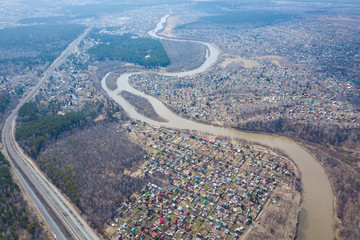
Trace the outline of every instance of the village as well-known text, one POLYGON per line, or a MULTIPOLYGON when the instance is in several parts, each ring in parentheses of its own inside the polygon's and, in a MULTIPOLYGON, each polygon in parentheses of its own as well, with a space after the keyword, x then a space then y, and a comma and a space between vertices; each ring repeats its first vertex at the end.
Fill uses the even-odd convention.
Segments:
MULTIPOLYGON (((218 62, 202 73, 181 78, 161 75, 171 70, 163 68, 145 68, 139 65, 109 58, 102 62, 92 60, 88 50, 100 41, 88 36, 80 43, 76 51, 52 75, 39 90, 34 100, 45 105, 56 104, 58 116, 80 110, 89 102, 101 102, 107 105, 111 101, 101 87, 100 80, 108 73, 112 72, 114 80, 123 72, 144 72, 130 77, 130 82, 133 87, 162 101, 168 108, 181 117, 218 126, 286 135, 284 128, 277 132, 271 132, 270 125, 284 120, 298 128, 305 126, 299 137, 306 140, 306 128, 324 127, 326 133, 339 129, 333 133, 340 143, 348 138, 339 136, 342 130, 358 135, 354 130, 360 127, 359 55, 358 48, 360 38, 357 21, 343 14, 331 16, 307 12, 303 17, 294 16, 286 20, 268 24, 210 24, 197 20, 215 13, 183 4, 172 6, 145 6, 97 16, 95 22, 92 17, 66 20, 73 24, 82 24, 88 28, 111 35, 131 34, 135 38, 141 37, 150 38, 148 31, 154 28, 162 17, 169 15, 164 31, 157 32, 159 36, 213 43, 219 52, 218 62), (248 123, 256 123, 249 127, 248 123)), ((94 120, 94 124, 109 122, 119 127, 116 133, 124 134, 146 151, 138 166, 115 175, 134 178, 146 184, 133 191, 120 197, 113 191, 109 194, 98 194, 106 200, 111 195, 119 201, 110 206, 105 221, 98 225, 105 230, 100 234, 111 239, 266 239, 248 236, 257 231, 265 232, 274 239, 296 239, 299 226, 299 214, 302 195, 299 170, 287 156, 280 152, 254 143, 196 132, 156 127, 126 117, 122 119, 123 110, 119 107, 109 114, 104 109, 94 120), (115 121, 115 114, 121 121, 115 121)), ((340 148, 325 140, 321 131, 313 132, 307 129, 312 139, 305 143, 315 148, 310 150, 323 165, 332 185, 334 193, 343 193, 334 200, 334 218, 340 220, 333 225, 343 238, 352 239, 346 235, 358 222, 352 218, 357 209, 355 171, 360 164, 351 157, 358 158, 357 144, 344 146, 347 155, 336 155, 340 148), (315 138, 329 148, 328 155, 320 156, 325 150, 316 145, 315 138)), ((1 77, 0 88, 19 99, 27 94, 40 78, 51 62, 47 62, 42 65, 26 67, 17 73, 6 74, 1 77)), ((0 26, 32 26, 25 23, 28 17, 41 17, 43 13, 26 9, 8 10, 7 3, 4 7, 7 17, 0 22, 0 26), (23 17, 12 17, 19 11, 26 13, 23 17)), ((189 69, 196 68, 189 54, 185 58, 189 69)), ((105 178, 113 174, 110 168, 102 168, 101 172, 105 178)), ((113 183, 117 185, 124 184, 123 180, 113 183)), ((174 48, 175 53, 182 51, 174 48)), ((116 80, 112 89, 116 89, 116 80)))
MULTIPOLYGON (((189 28, 174 28, 172 33, 179 38, 202 39, 216 44, 223 54, 233 56, 241 56, 242 58, 256 61, 261 60, 280 66, 295 66, 300 68, 315 69, 318 71, 324 71, 330 74, 337 72, 351 76, 352 74, 358 75, 357 61, 358 53, 355 47, 358 42, 360 37, 357 33, 358 26, 357 21, 351 21, 350 18, 343 18, 339 16, 335 16, 331 18, 327 16, 311 15, 301 18, 294 14, 289 21, 278 22, 272 25, 262 25, 255 27, 240 24, 225 28, 220 25, 205 24, 199 25, 189 28), (321 43, 317 42, 321 39, 321 43), (335 47, 337 45, 342 47, 335 47)), ((189 15, 183 18, 188 19, 189 15)))
POLYGON ((113 239, 236 239, 261 223, 261 211, 270 204, 277 204, 273 194, 274 190, 278 188, 288 188, 294 191, 295 171, 293 164, 287 159, 280 155, 276 155, 266 148, 242 142, 220 138, 216 136, 198 136, 190 133, 150 126, 138 121, 121 127, 127 128, 129 136, 138 141, 146 151, 145 161, 141 168, 135 170, 131 174, 147 180, 148 184, 140 191, 127 198, 117 211, 114 218, 105 226, 108 236, 113 239))
POLYGON ((360 120, 359 113, 353 105, 345 103, 358 97, 359 93, 350 81, 345 81, 341 75, 318 74, 314 75, 309 71, 293 68, 278 67, 264 63, 262 65, 246 68, 233 69, 228 67, 216 67, 203 74, 192 77, 179 78, 154 75, 138 75, 131 77, 130 83, 136 88, 161 100, 175 112, 183 116, 194 120, 211 123, 216 125, 236 127, 238 123, 253 120, 273 120, 281 117, 301 121, 319 121, 346 126, 359 126, 360 120))
POLYGON ((80 110, 87 102, 92 101, 99 101, 102 99, 104 99, 102 95, 98 94, 94 83, 89 74, 78 72, 73 70, 69 72, 68 69, 55 72, 53 77, 40 90, 38 97, 41 102, 46 102, 55 101, 59 104, 60 108, 58 114, 63 114, 68 112, 80 110))
MULTIPOLYGON (((353 48, 359 40, 356 25, 347 19, 313 16, 306 19, 294 16, 290 21, 280 22, 276 24, 256 27, 249 31, 248 26, 236 25, 226 28, 216 25, 199 23, 187 28, 172 28, 172 34, 179 38, 196 39, 213 43, 218 47, 220 54, 217 66, 202 74, 196 76, 181 78, 159 76, 155 75, 148 76, 136 76, 131 79, 132 85, 136 88, 160 99, 171 109, 184 117, 203 122, 230 127, 236 127, 240 124, 249 121, 271 121, 281 118, 285 118, 301 122, 320 122, 327 124, 345 126, 350 128, 359 126, 360 116, 357 104, 360 100, 360 93, 357 86, 359 75, 357 64, 358 53, 353 48), (320 38, 324 42, 320 46, 317 42, 320 38), (334 48, 335 44, 342 48, 334 48)), ((178 25, 189 19, 181 16, 178 25)))

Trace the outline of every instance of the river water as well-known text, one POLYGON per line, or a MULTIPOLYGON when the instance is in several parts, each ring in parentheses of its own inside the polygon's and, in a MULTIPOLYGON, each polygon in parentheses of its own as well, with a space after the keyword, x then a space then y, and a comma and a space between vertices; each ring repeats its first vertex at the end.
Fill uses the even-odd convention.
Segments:
MULTIPOLYGON (((118 88, 114 90, 107 88, 105 81, 109 73, 102 79, 102 86, 112 99, 118 103, 127 113, 131 118, 143 121, 156 126, 162 126, 170 128, 194 130, 211 134, 243 139, 249 141, 256 142, 274 148, 278 148, 287 154, 296 164, 301 172, 301 176, 304 192, 300 215, 300 220, 298 228, 298 239, 319 240, 329 240, 334 238, 333 219, 333 194, 329 180, 323 168, 317 160, 297 143, 289 139, 272 135, 252 133, 240 131, 229 128, 217 127, 192 121, 178 116, 169 110, 161 101, 134 88, 129 83, 129 76, 141 73, 127 73, 120 76, 117 81, 118 88), (136 112, 133 106, 120 96, 118 94, 121 90, 125 90, 135 94, 140 95, 148 99, 158 114, 168 120, 167 122, 158 122, 148 118, 136 112)), ((182 77, 204 72, 216 62, 219 52, 215 46, 209 43, 205 43, 198 41, 191 41, 203 44, 207 47, 207 52, 205 61, 200 67, 186 72, 172 73, 160 72, 161 75, 182 77)), ((163 28, 168 16, 165 16, 160 20, 155 29, 148 32, 150 36, 169 40, 168 38, 160 37, 156 33, 163 28)), ((170 39, 176 41, 186 41, 175 39, 170 39)))

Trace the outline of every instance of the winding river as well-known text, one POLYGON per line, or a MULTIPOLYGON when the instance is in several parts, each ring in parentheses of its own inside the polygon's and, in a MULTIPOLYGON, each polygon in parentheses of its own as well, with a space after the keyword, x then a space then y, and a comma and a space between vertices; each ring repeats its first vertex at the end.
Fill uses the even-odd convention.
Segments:
MULTIPOLYGON (((303 200, 300 216, 300 220, 298 228, 298 239, 325 240, 334 239, 333 218, 333 194, 329 180, 323 168, 317 160, 297 143, 289 139, 272 135, 260 134, 239 131, 229 128, 217 127, 192 121, 178 116, 169 110, 161 101, 134 88, 129 83, 129 76, 141 73, 127 73, 120 76, 117 81, 118 88, 114 90, 110 90, 106 85, 105 80, 109 73, 102 79, 102 86, 112 99, 118 103, 128 114, 131 118, 147 122, 152 125, 180 129, 187 129, 194 130, 211 134, 243 139, 249 141, 256 142, 274 148, 282 149, 297 165, 300 171, 304 189, 303 200), (134 107, 118 94, 122 89, 144 97, 148 99, 158 114, 168 120, 167 122, 158 122, 145 117, 137 112, 134 107)), ((156 73, 161 75, 182 77, 203 72, 216 63, 219 52, 217 48, 211 44, 198 41, 191 41, 203 44, 207 47, 206 59, 203 64, 199 67, 190 71, 174 73, 156 73)), ((161 30, 168 17, 164 16, 154 29, 148 32, 152 37, 176 41, 186 41, 188 40, 170 39, 156 35, 156 33, 161 30)))

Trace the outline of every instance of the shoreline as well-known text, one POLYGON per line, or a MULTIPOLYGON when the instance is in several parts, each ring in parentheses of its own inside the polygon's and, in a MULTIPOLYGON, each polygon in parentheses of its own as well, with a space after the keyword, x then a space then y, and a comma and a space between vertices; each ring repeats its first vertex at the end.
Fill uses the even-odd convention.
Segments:
MULTIPOLYGON (((135 73, 122 74, 118 79, 118 87, 116 91, 109 91, 103 83, 104 88, 113 99, 121 105, 132 118, 147 122, 150 124, 173 128, 184 128, 196 130, 202 132, 209 132, 213 134, 217 134, 234 138, 245 139, 266 145, 272 148, 280 148, 292 156, 290 156, 298 165, 299 169, 302 174, 302 181, 304 185, 304 201, 302 206, 312 217, 307 216, 306 220, 309 226, 302 226, 300 214, 298 233, 303 233, 307 239, 312 239, 317 238, 326 239, 333 238, 334 230, 333 225, 334 201, 334 197, 331 185, 323 167, 318 159, 315 158, 300 145, 291 139, 283 136, 279 137, 268 134, 251 133, 227 128, 201 124, 197 122, 190 121, 182 117, 177 116, 158 99, 139 91, 135 89, 129 84, 128 78, 135 73), (134 93, 141 93, 142 96, 147 97, 157 111, 164 117, 170 120, 168 123, 160 123, 152 121, 132 111, 131 106, 124 105, 123 101, 114 95, 114 92, 128 88, 134 93), (322 208, 313 208, 314 202, 318 202, 322 208), (318 229, 324 229, 324 225, 328 231, 319 232, 318 229), (316 181, 310 180, 316 178, 316 181)), ((194 71, 180 73, 176 76, 188 75, 192 72, 200 72, 201 68, 194 71)), ((212 66, 217 60, 216 58, 214 62, 208 65, 212 66)), ((168 75, 172 76, 173 74, 166 74, 162 73, 162 75, 168 75)), ((164 17, 157 26, 157 28, 164 19, 164 17)), ((156 29, 148 32, 157 32, 156 29)))

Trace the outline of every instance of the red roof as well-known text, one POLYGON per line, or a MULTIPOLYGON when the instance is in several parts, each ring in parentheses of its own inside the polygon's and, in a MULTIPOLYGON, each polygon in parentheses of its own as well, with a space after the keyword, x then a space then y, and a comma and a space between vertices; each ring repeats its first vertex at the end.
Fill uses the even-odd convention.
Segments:
POLYGON ((156 235, 156 233, 154 231, 151 235, 153 236, 151 237, 155 237, 156 235))

